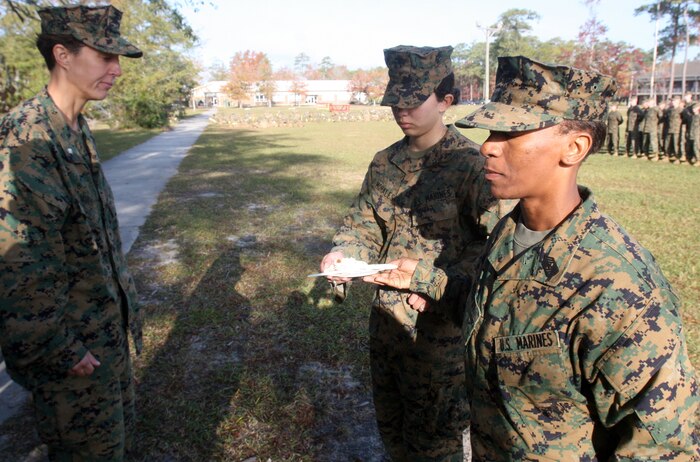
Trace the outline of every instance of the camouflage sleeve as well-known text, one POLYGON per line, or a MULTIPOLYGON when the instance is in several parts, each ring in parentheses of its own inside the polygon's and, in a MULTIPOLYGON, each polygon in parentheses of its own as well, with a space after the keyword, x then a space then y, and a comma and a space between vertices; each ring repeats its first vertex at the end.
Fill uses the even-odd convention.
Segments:
POLYGON ((379 223, 381 219, 377 213, 372 198, 372 190, 373 178, 371 165, 362 184, 360 192, 352 204, 348 213, 345 217, 343 224, 333 238, 333 251, 342 251, 345 257, 353 258, 375 264, 380 256, 381 250, 384 244, 384 236, 379 223))
POLYGON ((621 437, 615 452, 616 460, 628 461, 665 460, 700 460, 700 440, 696 426, 696 413, 698 409, 698 387, 693 369, 688 358, 683 334, 677 311, 668 309, 653 301, 635 322, 604 355, 596 366, 598 372, 592 382, 592 393, 601 423, 619 433, 621 437))
POLYGON ((483 250, 488 236, 500 219, 512 209, 514 203, 510 201, 499 201, 492 196, 489 185, 485 180, 482 168, 477 168, 473 174, 466 177, 462 187, 461 197, 464 197, 460 218, 460 226, 472 236, 471 241, 465 243, 461 256, 450 266, 444 269, 433 266, 421 259, 418 263, 409 288, 413 292, 424 294, 439 303, 433 305, 433 309, 459 324, 462 319, 461 311, 465 304, 474 276, 475 265, 483 250))
POLYGON ((68 205, 68 198, 63 196, 48 160, 30 151, 32 143, 13 148, 0 148, 0 246, 0 339, 4 356, 17 368, 40 367, 58 374, 64 374, 88 352, 64 322, 69 282, 67 281, 61 228, 68 205), (29 158, 35 161, 25 162, 29 158))
MULTIPOLYGON (((331 251, 341 251, 346 258, 353 258, 370 263, 377 263, 384 243, 384 236, 379 223, 380 218, 376 212, 372 198, 372 166, 370 166, 362 184, 360 192, 352 204, 348 213, 345 217, 343 224, 333 238, 333 247, 331 251)), ((340 303, 346 298, 349 291, 350 283, 344 284, 331 284, 335 300, 340 303)))

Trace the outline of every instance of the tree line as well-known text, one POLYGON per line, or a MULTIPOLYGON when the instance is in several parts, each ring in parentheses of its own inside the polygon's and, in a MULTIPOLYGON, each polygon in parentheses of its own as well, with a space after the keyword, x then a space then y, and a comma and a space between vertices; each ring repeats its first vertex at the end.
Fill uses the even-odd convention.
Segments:
MULTIPOLYGON (((192 55, 198 39, 178 9, 185 4, 203 4, 204 0, 112 0, 112 4, 124 12, 122 33, 144 50, 144 58, 137 60, 121 60, 126 76, 118 80, 108 99, 88 105, 88 115, 122 126, 154 127, 167 125, 169 119, 184 107, 200 71, 192 55)), ((615 42, 607 38, 607 27, 597 18, 598 0, 583 0, 589 6, 589 16, 581 26, 576 40, 554 39, 543 41, 532 35, 532 23, 540 18, 536 12, 521 8, 506 10, 490 28, 499 30, 493 37, 487 64, 484 40, 456 44, 453 57, 456 80, 464 99, 483 99, 484 68, 489 67, 491 89, 495 76, 498 56, 522 54, 544 62, 555 62, 598 71, 614 76, 619 84, 618 97, 625 98, 632 92, 635 76, 650 72, 654 66, 654 50, 643 50, 625 42, 615 42)), ((235 53, 228 64, 217 63, 208 70, 212 79, 228 81, 226 90, 234 101, 248 99, 252 93, 260 93, 271 102, 276 80, 293 80, 292 92, 305 95, 307 79, 348 79, 350 92, 365 95, 370 102, 380 100, 388 77, 384 67, 351 70, 327 56, 316 64, 303 52, 296 57, 293 68, 274 69, 265 52, 248 50, 235 53)), ((33 45, 40 26, 36 9, 43 6, 67 4, 76 4, 75 0, 0 0, 0 113, 5 112, 22 100, 36 93, 45 83, 47 75, 42 59, 33 45)), ((700 2, 696 0, 663 0, 638 7, 629 14, 643 15, 661 23, 657 53, 659 59, 675 62, 681 52, 685 52, 684 61, 688 60, 687 49, 697 41, 700 24, 700 2)), ((82 5, 99 3, 81 0, 82 5)))
MULTIPOLYGON (((615 77, 619 84, 618 98, 627 98, 633 90, 635 77, 652 71, 654 50, 643 50, 625 42, 616 42, 607 38, 607 27, 597 17, 598 0, 584 0, 589 9, 589 16, 581 26, 576 40, 563 40, 559 38, 543 41, 532 35, 532 23, 541 17, 534 11, 520 8, 508 10, 500 15, 496 23, 489 28, 499 31, 494 36, 486 64, 486 41, 456 44, 452 55, 456 79, 464 99, 483 99, 490 95, 483 95, 484 68, 488 65, 490 71, 489 88, 493 88, 498 56, 523 55, 545 62, 555 62, 598 71, 615 77)), ((385 67, 351 70, 342 65, 335 65, 330 57, 326 56, 317 65, 303 52, 295 58, 294 69, 283 68, 273 72, 272 64, 264 52, 248 50, 235 53, 228 66, 218 63, 209 69, 212 80, 229 81, 226 90, 231 98, 240 101, 249 98, 251 93, 262 93, 270 102, 276 80, 294 80, 294 91, 304 92, 304 79, 337 79, 350 80, 349 91, 366 94, 369 101, 375 101, 381 98, 387 79, 385 67)), ((635 8, 630 14, 648 15, 650 20, 658 20, 666 25, 660 30, 657 50, 659 58, 675 62, 679 50, 686 50, 696 43, 700 26, 700 8, 698 0, 664 0, 635 8)))

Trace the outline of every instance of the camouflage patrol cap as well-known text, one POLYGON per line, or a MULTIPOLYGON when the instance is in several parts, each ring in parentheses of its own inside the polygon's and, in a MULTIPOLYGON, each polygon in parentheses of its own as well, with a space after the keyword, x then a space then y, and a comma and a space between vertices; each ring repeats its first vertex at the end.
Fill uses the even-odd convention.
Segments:
POLYGON ((143 55, 142 51, 122 37, 119 30, 122 16, 122 12, 110 5, 108 6, 94 7, 82 6, 45 8, 38 11, 41 18, 42 34, 69 35, 86 45, 97 50, 110 54, 114 54, 137 58, 143 55))
POLYGON ((411 108, 420 106, 424 101, 428 99, 443 79, 452 72, 451 55, 453 48, 449 46, 435 48, 431 47, 402 46, 384 49, 385 62, 389 70, 389 82, 380 105, 404 108, 411 108))
POLYGON ((456 122, 457 127, 470 128, 477 127, 494 131, 513 132, 532 130, 554 126, 565 120, 596 121, 605 122, 608 101, 612 99, 617 89, 617 84, 612 77, 595 72, 578 69, 569 66, 543 64, 522 56, 499 57, 496 84, 491 101, 468 116, 456 122))

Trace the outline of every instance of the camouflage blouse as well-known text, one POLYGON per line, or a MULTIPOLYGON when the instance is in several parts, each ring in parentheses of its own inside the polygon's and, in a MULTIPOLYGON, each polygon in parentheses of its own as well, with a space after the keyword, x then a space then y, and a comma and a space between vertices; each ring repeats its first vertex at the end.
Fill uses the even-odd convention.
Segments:
POLYGON ((101 375, 116 373, 123 367, 127 341, 124 327, 129 326, 138 351, 141 339, 141 325, 133 283, 122 251, 113 196, 102 171, 93 138, 85 120, 80 116, 78 133, 71 129, 45 90, 4 116, 0 124, 0 309, 0 343, 10 376, 24 387, 81 387, 88 377, 67 377, 67 373, 89 350, 102 364, 90 378, 99 380, 101 375))
MULTIPOLYGON (((420 260, 415 286, 412 291, 425 294, 433 299, 431 314, 424 314, 427 319, 438 313, 451 322, 453 329, 458 327, 462 317, 453 313, 458 304, 444 293, 448 276, 455 295, 469 289, 456 283, 461 277, 464 281, 471 276, 473 264, 485 244, 487 233, 499 219, 494 209, 499 204, 492 196, 483 175, 483 159, 479 153, 479 146, 450 126, 441 141, 418 157, 411 155, 407 148, 408 139, 404 138, 376 155, 370 165, 359 194, 352 205, 343 225, 333 239, 334 251, 342 251, 344 255, 371 263, 379 263, 406 257, 420 260)), ((419 321, 420 315, 407 304, 405 291, 381 287, 377 292, 373 306, 389 315, 410 335, 415 335, 419 321)))
POLYGON ((464 321, 467 349, 467 382, 472 401, 472 444, 474 461, 539 460, 635 461, 660 460, 700 460, 700 448, 695 417, 698 406, 698 383, 688 356, 679 310, 679 300, 650 254, 611 219, 601 214, 588 189, 580 188, 584 202, 546 238, 514 259, 513 237, 518 219, 517 210, 500 222, 490 238, 464 321))

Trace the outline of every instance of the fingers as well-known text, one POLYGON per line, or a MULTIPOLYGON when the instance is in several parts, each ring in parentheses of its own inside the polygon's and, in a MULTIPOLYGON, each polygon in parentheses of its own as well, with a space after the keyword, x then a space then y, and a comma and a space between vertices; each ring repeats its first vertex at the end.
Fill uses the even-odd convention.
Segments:
POLYGON ((343 252, 330 252, 324 256, 321 262, 320 266, 321 272, 325 272, 327 268, 341 261, 344 257, 343 252))
POLYGON ((75 376, 89 376, 94 372, 95 368, 100 366, 102 364, 89 352, 87 352, 80 362, 71 368, 68 375, 75 376))
POLYGON ((413 309, 419 312, 425 312, 429 307, 429 303, 428 299, 419 294, 413 293, 408 297, 407 301, 409 305, 413 309))
POLYGON ((373 283, 379 285, 385 285, 388 280, 385 276, 382 276, 382 273, 377 273, 377 274, 366 276, 362 278, 362 281, 365 282, 373 283))
POLYGON ((351 278, 341 277, 327 277, 326 279, 330 282, 334 284, 343 284, 351 281, 351 278))

